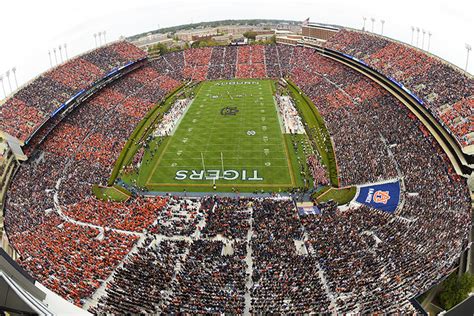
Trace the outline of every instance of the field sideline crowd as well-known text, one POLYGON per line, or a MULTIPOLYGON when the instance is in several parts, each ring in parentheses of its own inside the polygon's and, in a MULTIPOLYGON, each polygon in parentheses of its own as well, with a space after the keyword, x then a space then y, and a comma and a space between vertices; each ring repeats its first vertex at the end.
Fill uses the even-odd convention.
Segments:
MULTIPOLYGON (((413 311, 407 299, 426 290, 452 270, 466 245, 470 224, 470 200, 466 182, 455 174, 448 159, 437 143, 405 107, 387 92, 360 74, 307 48, 275 45, 203 48, 170 53, 152 61, 101 90, 66 117, 37 148, 28 161, 22 164, 8 191, 5 208, 5 226, 9 239, 21 256, 18 262, 44 285, 79 306, 84 305, 106 278, 115 273, 104 294, 90 310, 95 313, 138 313, 142 312, 189 313, 243 313, 246 308, 255 313, 359 312, 364 313, 413 311), (101 202, 90 196, 92 185, 106 183, 123 146, 139 121, 154 105, 187 80, 287 77, 297 84, 318 108, 334 141, 341 185, 351 185, 403 177, 406 188, 404 205, 393 215, 366 207, 352 208, 342 211, 333 205, 322 206, 322 215, 299 216, 292 201, 275 199, 237 199, 206 197, 196 201, 171 197, 151 198, 133 198, 124 203, 101 202), (95 226, 82 226, 71 223, 71 219, 95 226), (133 253, 116 269, 132 249, 133 253), (141 232, 145 238, 138 244, 141 232), (53 203, 56 195, 60 206, 53 203)), ((31 84, 46 88, 26 87, 0 108, 1 121, 14 120, 5 127, 24 139, 71 93, 88 85, 108 70, 126 61, 141 58, 143 52, 122 41, 88 53, 42 76, 31 84), (13 108, 20 111, 16 121, 13 108)), ((440 68, 435 60, 420 71, 414 58, 389 64, 402 81, 405 71, 421 82, 429 81, 421 95, 463 144, 472 144, 472 139, 464 137, 473 124, 463 121, 465 107, 472 107, 472 90, 454 89, 458 85, 471 87, 459 73, 440 68), (427 78, 430 69, 443 71, 454 80, 443 90, 441 80, 427 78), (435 98, 428 91, 440 91, 435 98)), ((370 56, 387 56, 398 48, 374 43, 344 31, 328 42, 329 47, 355 53, 355 48, 377 67, 384 66, 370 56)))

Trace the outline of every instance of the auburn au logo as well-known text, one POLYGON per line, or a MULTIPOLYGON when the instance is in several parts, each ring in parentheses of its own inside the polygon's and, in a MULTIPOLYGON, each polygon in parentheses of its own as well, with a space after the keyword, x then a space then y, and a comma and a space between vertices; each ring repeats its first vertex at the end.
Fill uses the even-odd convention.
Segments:
POLYGON ((390 201, 390 198, 389 191, 376 191, 373 196, 373 200, 375 203, 379 203, 386 204, 389 199, 390 201))
POLYGON ((225 116, 229 115, 233 115, 235 116, 239 111, 237 107, 231 107, 227 106, 229 107, 222 108, 220 112, 222 116, 223 115, 225 116))

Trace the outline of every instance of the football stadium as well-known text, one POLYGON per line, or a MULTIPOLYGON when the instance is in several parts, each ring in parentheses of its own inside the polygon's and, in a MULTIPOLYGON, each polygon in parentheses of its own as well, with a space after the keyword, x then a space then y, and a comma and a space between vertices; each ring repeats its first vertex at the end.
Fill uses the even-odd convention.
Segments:
MULTIPOLYGON (((165 51, 141 46, 139 36, 106 42, 91 50, 64 60, 12 92, 0 103, 0 164, 2 248, 0 252, 0 309, 2 315, 47 314, 330 314, 334 315, 427 314, 445 309, 448 285, 474 273, 472 257, 472 173, 474 166, 474 76, 423 49, 370 31, 304 21, 289 24, 299 30, 293 35, 272 35, 271 40, 259 41, 248 30, 242 41, 233 39, 220 45, 193 44, 165 51)), ((186 31, 170 31, 167 40, 187 35, 197 42, 189 27, 183 26, 186 31)), ((268 28, 253 27, 257 37, 269 35, 268 28)))

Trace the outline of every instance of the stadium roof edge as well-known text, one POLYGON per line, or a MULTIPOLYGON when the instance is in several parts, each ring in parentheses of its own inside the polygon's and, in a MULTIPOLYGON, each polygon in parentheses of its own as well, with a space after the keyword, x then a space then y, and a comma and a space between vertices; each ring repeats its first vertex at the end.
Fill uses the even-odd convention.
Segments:
POLYGON ((342 28, 341 27, 336 25, 326 24, 315 22, 310 22, 306 25, 302 25, 302 26, 317 27, 328 29, 336 31, 338 31, 342 28))
POLYGON ((356 32, 371 35, 376 37, 380 37, 388 40, 402 45, 407 46, 412 49, 414 49, 428 56, 436 59, 451 67, 472 79, 474 79, 474 74, 472 74, 466 71, 460 67, 454 64, 439 56, 425 50, 423 50, 417 47, 410 44, 388 36, 370 32, 357 29, 343 26, 340 26, 340 29, 345 29, 356 32))

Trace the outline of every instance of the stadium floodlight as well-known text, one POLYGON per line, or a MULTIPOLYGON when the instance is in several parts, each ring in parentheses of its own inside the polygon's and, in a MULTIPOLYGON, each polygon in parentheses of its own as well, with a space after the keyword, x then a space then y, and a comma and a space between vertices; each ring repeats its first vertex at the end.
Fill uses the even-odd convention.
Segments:
POLYGON ((95 33, 93 34, 95 42, 95 46, 97 49, 97 34, 95 33))
POLYGON ((17 90, 18 88, 18 84, 16 74, 16 69, 17 71, 16 67, 13 67, 12 70, 12 72, 14 76, 15 84, 17 90))
POLYGON ((365 31, 365 27, 367 18, 365 17, 363 17, 363 26, 362 30, 365 31))
POLYGON ((99 46, 99 47, 102 46, 102 37, 101 39, 102 32, 98 32, 99 46))
POLYGON ((412 30, 411 37, 411 43, 409 44, 413 45, 413 39, 415 28, 414 26, 411 26, 411 32, 412 30))
POLYGON ((372 34, 374 32, 374 28, 375 18, 372 17, 371 19, 372 23, 372 34))
POLYGON ((430 49, 430 43, 432 34, 429 30, 428 33, 428 37, 429 35, 428 40, 428 45, 427 50, 429 53, 430 49))
POLYGON ((418 47, 419 39, 419 35, 420 29, 418 26, 416 29, 417 33, 416 46, 417 47, 418 47))
POLYGON ((472 49, 471 45, 467 43, 466 42, 465 47, 467 51, 467 55, 466 62, 465 70, 467 73, 468 65, 469 57, 469 53, 472 49))
POLYGON ((10 70, 7 70, 6 73, 5 72, 8 81, 10 92, 11 93, 13 92, 10 80, 10 70))
POLYGON ((48 53, 50 64, 51 69, 53 66, 51 57, 51 53, 49 50, 48 53))
POLYGON ((381 35, 383 35, 384 26, 385 20, 382 19, 381 22, 381 35))
POLYGON ((65 57, 67 62, 68 58, 67 49, 67 45, 68 44, 64 43, 65 57))
POLYGON ((425 35, 426 32, 423 28, 422 30, 422 35, 423 33, 422 40, 422 49, 424 49, 424 45, 425 35))
POLYGON ((58 63, 56 52, 56 48, 53 48, 54 55, 55 59, 55 65, 59 64, 58 63))
POLYGON ((60 44, 58 48, 59 50, 61 63, 63 63, 62 51, 62 47, 60 44))
POLYGON ((106 44, 107 43, 106 38, 106 33, 105 29, 102 33, 104 37, 104 44, 106 44))
POLYGON ((7 96, 4 85, 3 80, 3 74, 0 74, 0 81, 1 83, 4 96, 5 99, 7 96))

